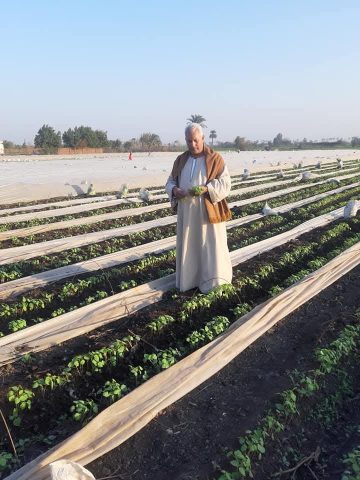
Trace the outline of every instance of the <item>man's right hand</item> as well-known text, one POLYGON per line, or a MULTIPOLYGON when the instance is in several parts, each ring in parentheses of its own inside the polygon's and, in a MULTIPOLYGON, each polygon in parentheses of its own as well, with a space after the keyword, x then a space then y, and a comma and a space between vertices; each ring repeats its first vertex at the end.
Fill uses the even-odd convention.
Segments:
POLYGON ((186 192, 179 188, 175 186, 172 191, 174 197, 179 200, 186 197, 186 192))

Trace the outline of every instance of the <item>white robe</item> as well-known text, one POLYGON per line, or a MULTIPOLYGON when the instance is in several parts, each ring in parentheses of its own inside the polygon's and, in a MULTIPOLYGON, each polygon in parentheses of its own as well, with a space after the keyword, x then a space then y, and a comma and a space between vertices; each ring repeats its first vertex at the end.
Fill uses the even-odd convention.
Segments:
MULTIPOLYGON (((227 243, 226 226, 225 222, 214 224, 209 222, 203 196, 195 197, 189 195, 178 202, 177 219, 176 264, 176 287, 183 291, 198 287, 203 293, 207 293, 217 286, 232 282, 232 267, 227 243)), ((190 156, 185 165, 180 175, 179 186, 182 190, 187 191, 197 185, 207 185, 211 201, 215 203, 225 198, 229 194, 231 187, 230 175, 226 166, 219 178, 207 183, 206 165, 204 156, 195 159, 190 156)), ((173 198, 172 191, 176 183, 171 174, 165 187, 171 201, 173 198)))

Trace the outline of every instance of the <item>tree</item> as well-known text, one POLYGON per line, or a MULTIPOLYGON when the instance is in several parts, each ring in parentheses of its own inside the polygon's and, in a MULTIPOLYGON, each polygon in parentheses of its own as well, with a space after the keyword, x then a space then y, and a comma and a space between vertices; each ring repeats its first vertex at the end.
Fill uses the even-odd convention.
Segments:
POLYGON ((90 127, 84 126, 80 126, 73 129, 68 129, 62 136, 64 145, 68 147, 89 147, 93 148, 102 147, 106 147, 110 144, 107 138, 107 132, 99 130, 94 130, 90 127))
POLYGON ((55 132, 54 128, 47 125, 43 125, 39 130, 37 134, 34 139, 34 143, 35 147, 39 147, 43 149, 47 153, 54 153, 61 145, 61 132, 55 132))
POLYGON ((243 137, 237 136, 234 141, 234 143, 235 147, 239 150, 244 151, 247 149, 247 143, 245 137, 243 137))
POLYGON ((109 140, 109 146, 113 149, 120 151, 122 144, 121 140, 117 139, 115 140, 109 140))
POLYGON ((211 130, 210 133, 209 138, 210 138, 212 142, 212 147, 213 145, 214 138, 215 140, 217 137, 216 130, 211 130))
POLYGON ((273 145, 276 146, 280 146, 283 142, 283 135, 280 133, 278 133, 276 137, 273 140, 273 145))
POLYGON ((144 133, 140 136, 139 140, 142 149, 150 152, 153 149, 162 145, 160 138, 157 134, 149 133, 144 133))
POLYGON ((187 120, 188 124, 193 123, 197 123, 201 125, 201 127, 206 128, 207 128, 205 124, 203 123, 207 120, 204 117, 198 114, 192 114, 187 120))
POLYGON ((14 142, 6 140, 4 140, 3 143, 5 149, 16 148, 17 146, 14 142))
POLYGON ((352 147, 357 146, 359 146, 360 144, 360 137, 352 137, 351 141, 351 145, 352 147))

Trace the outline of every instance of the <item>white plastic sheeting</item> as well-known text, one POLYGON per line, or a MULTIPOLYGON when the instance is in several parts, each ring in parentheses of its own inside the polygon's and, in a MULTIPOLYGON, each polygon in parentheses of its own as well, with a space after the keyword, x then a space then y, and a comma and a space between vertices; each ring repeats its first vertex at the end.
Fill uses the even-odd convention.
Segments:
MULTIPOLYGON (((37 255, 53 253, 73 248, 76 246, 83 246, 91 243, 95 243, 107 239, 122 236, 139 230, 139 226, 142 225, 147 229, 148 221, 141 224, 137 224, 127 227, 121 227, 100 232, 95 232, 76 236, 66 237, 60 242, 57 240, 51 240, 41 243, 42 248, 32 248, 32 245, 28 245, 0 250, 0 265, 5 264, 12 263, 37 256, 37 255), (85 237, 87 242, 83 243, 85 237), (27 254, 26 258, 23 255, 27 254)), ((92 217, 86 217, 82 220, 78 219, 64 222, 59 222, 52 224, 48 224, 16 230, 16 235, 18 238, 61 228, 67 228, 72 225, 77 224, 78 226, 81 222, 88 223, 92 223, 88 219, 92 217)), ((300 190, 309 187, 302 185, 285 189, 230 203, 229 207, 241 206, 259 201, 266 200, 300 190)), ((130 215, 140 210, 143 213, 155 210, 154 206, 149 206, 126 210, 130 215)), ((15 231, 10 231, 6 232, 0 232, 0 241, 13 237, 15 235, 15 231)), ((174 222, 167 222, 166 219, 171 217, 165 217, 163 224, 159 219, 159 226, 166 224, 167 225, 174 222)), ((157 205, 156 209, 168 207, 168 203, 157 205)), ((117 217, 117 213, 101 215, 109 220, 109 215, 117 217)), ((314 183, 310 186, 315 186, 329 181, 328 180, 314 183)), ((343 177, 345 179, 355 177, 351 174, 343 177)))
MULTIPOLYGON (((128 315, 160 300, 163 293, 175 287, 175 274, 173 274, 114 295, 110 297, 30 327, 0 338, 0 366, 10 363, 26 353, 40 351, 90 331, 128 315)), ((343 217, 343 207, 331 212, 312 219, 286 232, 231 252, 230 256, 233 267, 262 253, 275 248, 312 230, 326 225, 339 218, 343 217)))
MULTIPOLYGON (((53 209, 39 212, 32 212, 0 217, 0 224, 8 224, 29 221, 33 219, 41 219, 57 217, 90 211, 105 208, 111 207, 123 204, 128 204, 130 200, 124 199, 114 200, 104 201, 100 203, 96 202, 95 204, 79 205, 62 208, 53 209)), ((120 212, 116 212, 124 214, 121 216, 128 216, 127 212, 131 212, 130 215, 132 214, 134 209, 125 209, 120 212)), ((137 207, 138 210, 145 209, 145 212, 149 210, 147 206, 143 207, 137 207)), ((167 198, 166 194, 160 195, 153 198, 167 198)), ((156 210, 157 205, 152 205, 153 209, 156 210)), ((136 199, 140 202, 141 202, 141 199, 136 199)), ((85 218, 91 218, 90 216, 85 218)))
MULTIPOLYGON (((19 229, 0 232, 0 242, 11 238, 15 236, 18 238, 44 233, 56 230, 69 228, 82 225, 88 225, 109 220, 122 218, 133 215, 139 215, 142 213, 147 213, 169 207, 167 203, 154 206, 152 205, 142 207, 138 207, 133 209, 129 209, 125 211, 115 212, 87 217, 83 217, 71 220, 62 221, 30 227, 26 227, 19 229)), ((265 199, 273 198, 275 196, 280 196, 282 191, 285 194, 306 187, 301 186, 299 187, 289 187, 288 189, 276 191, 269 194, 264 194, 257 197, 253 197, 250 202, 248 199, 242 201, 234 202, 231 206, 238 206, 265 199)), ((249 187, 240 191, 241 190, 236 190, 231 193, 230 197, 245 191, 256 191, 256 187, 249 187)), ((354 174, 343 176, 343 179, 354 177, 354 174)), ((311 185, 316 185, 330 181, 325 179, 325 181, 314 183, 311 185)), ((337 179, 332 179, 339 184, 341 182, 337 179)))
POLYGON ((99 232, 88 233, 72 237, 68 237, 17 247, 13 247, 0 250, 0 265, 3 265, 26 260, 41 255, 45 255, 83 246, 126 235, 132 233, 142 231, 153 228, 172 224, 176 222, 176 216, 171 216, 127 226, 99 232))
POLYGON ((171 237, 148 243, 117 252, 74 264, 61 267, 11 281, 0 285, 0 300, 14 298, 27 291, 39 288, 62 279, 92 272, 102 269, 110 268, 128 262, 137 260, 148 254, 155 254, 175 247, 175 235, 171 237))
POLYGON ((247 199, 236 201, 230 204, 231 207, 247 205, 247 204, 261 201, 266 200, 291 193, 301 190, 327 183, 331 183, 331 181, 336 181, 336 184, 339 179, 343 180, 351 178, 355 178, 360 176, 360 171, 359 174, 350 174, 345 176, 339 177, 332 179, 328 179, 313 183, 309 184, 304 184, 297 186, 287 188, 283 190, 278 190, 273 192, 260 195, 247 199))
MULTIPOLYGON (((65 229, 73 227, 78 227, 84 225, 89 225, 105 221, 114 220, 139 215, 146 213, 164 209, 164 204, 160 204, 156 209, 154 206, 139 207, 136 209, 129 209, 130 214, 125 210, 118 211, 74 219, 57 222, 48 224, 44 224, 31 227, 25 227, 20 229, 8 230, 0 233, 0 242, 14 237, 20 238, 32 235, 46 233, 51 231, 65 229)), ((165 207, 169 208, 169 204, 165 204, 165 207)))
POLYGON ((59 460, 50 464, 49 466, 51 475, 50 480, 96 480, 94 476, 86 469, 79 464, 76 463, 69 460, 59 460))
POLYGON ((345 218, 349 218, 353 217, 357 215, 357 212, 360 207, 360 201, 353 199, 354 200, 350 200, 344 209, 344 216, 345 218))
MULTIPOLYGON (((118 204, 127 203, 130 199, 120 199, 118 200, 111 200, 102 202, 101 205, 79 205, 60 208, 38 212, 31 212, 22 214, 18 214, 10 216, 0 217, 0 224, 8 224, 36 219, 42 219, 63 216, 106 207, 107 206, 113 206, 118 204)), ((123 216, 137 214, 135 210, 140 210, 140 215, 142 209, 147 212, 161 208, 168 207, 168 203, 157 205, 152 205, 124 210, 124 212, 129 212, 123 216)), ((239 194, 253 192, 259 189, 259 185, 251 185, 253 186, 245 187, 231 191, 230 196, 239 195, 239 194)), ((285 185, 296 181, 296 179, 291 179, 271 182, 264 184, 264 188, 268 188, 285 185)), ((161 194, 152 196, 152 200, 164 199, 168 198, 167 194, 161 194)), ((350 172, 359 168, 358 166, 356 169, 349 169, 341 173, 350 172)), ((345 175, 341 175, 340 179, 349 178, 345 175)), ((321 181, 321 175, 317 176, 321 181)), ((84 217, 88 219, 91 217, 84 217)), ((0 209, 0 214, 2 213, 0 209)))
MULTIPOLYGON (((11 296, 14 297, 31 289, 39 287, 62 279, 67 277, 91 272, 103 268, 108 268, 129 261, 138 259, 150 252, 156 253, 163 250, 173 248, 175 236, 171 238, 157 241, 141 246, 131 248, 123 251, 110 254, 85 261, 72 265, 55 269, 19 279, 0 285, 0 299, 5 299, 11 296), (154 250, 151 249, 153 245, 154 250)), ((277 213, 285 213, 295 208, 301 207, 335 194, 360 186, 360 181, 356 183, 342 187, 278 207, 274 209, 277 213)), ((254 221, 262 217, 262 214, 253 214, 227 223, 227 228, 231 228, 254 221)), ((238 201, 234 204, 230 204, 230 208, 238 204, 238 201)), ((250 204, 250 199, 246 201, 250 204)), ((176 220, 174 217, 174 224, 176 220)))
MULTIPOLYGON (((91 203, 98 202, 103 202, 117 199, 116 195, 110 195, 106 196, 102 196, 89 198, 74 198, 69 200, 65 200, 45 203, 39 203, 32 205, 27 205, 18 207, 14 207, 2 209, 0 207, 0 214, 3 215, 11 213, 31 211, 46 209, 50 209, 54 207, 66 207, 74 205, 91 203)), ((100 206, 97 207, 100 208, 100 206)))
POLYGON ((37 458, 9 476, 5 480, 49 480, 49 463, 65 458, 86 465, 123 443, 146 425, 163 410, 193 390, 223 368, 250 345, 277 323, 358 265, 360 261, 360 242, 338 256, 320 269, 309 275, 280 294, 260 305, 234 323, 227 332, 183 359, 173 366, 152 378, 106 409, 81 430, 37 458))

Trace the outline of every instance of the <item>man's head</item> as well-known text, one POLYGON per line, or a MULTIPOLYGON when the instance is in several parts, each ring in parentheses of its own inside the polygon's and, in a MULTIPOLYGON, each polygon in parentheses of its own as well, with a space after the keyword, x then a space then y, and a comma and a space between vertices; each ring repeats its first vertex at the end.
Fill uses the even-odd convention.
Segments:
POLYGON ((202 128, 200 124, 194 123, 190 123, 185 129, 185 137, 187 145, 189 150, 192 155, 198 155, 202 153, 204 148, 204 136, 202 128))

